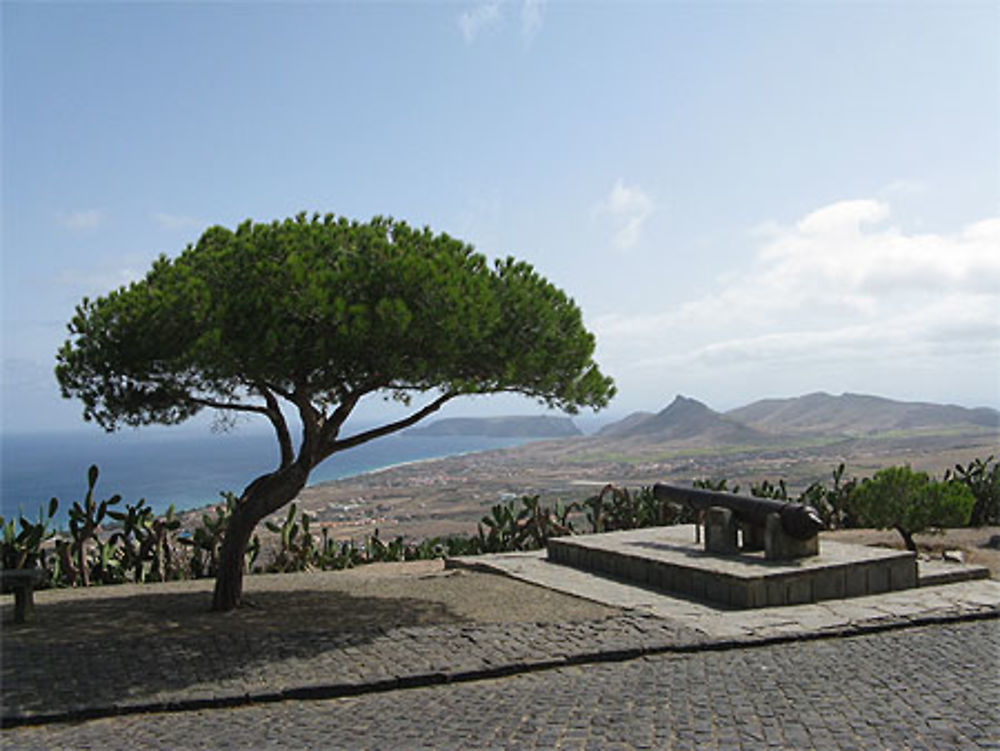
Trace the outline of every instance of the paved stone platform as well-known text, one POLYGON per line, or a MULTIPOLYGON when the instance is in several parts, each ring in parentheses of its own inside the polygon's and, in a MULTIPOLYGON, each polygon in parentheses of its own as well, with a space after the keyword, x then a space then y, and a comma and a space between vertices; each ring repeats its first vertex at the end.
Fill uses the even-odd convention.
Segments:
MULTIPOLYGON (((841 600, 746 610, 690 598, 684 598, 610 577, 550 562, 544 550, 449 559, 446 565, 504 574, 532 584, 610 605, 652 615, 682 625, 714 643, 761 642, 785 638, 800 638, 847 634, 916 623, 930 623, 953 619, 1000 616, 1000 581, 980 578, 946 584, 931 584, 917 588, 841 600)), ((940 564, 929 566, 930 575, 947 578, 940 564)), ((919 561, 918 570, 923 571, 926 564, 919 561)))
POLYGON ((915 553, 823 540, 818 555, 788 560, 766 560, 763 550, 725 555, 705 552, 701 543, 697 543, 694 524, 552 538, 548 544, 548 560, 590 572, 608 574, 641 586, 740 608, 756 608, 841 599, 917 587, 917 566, 915 553))

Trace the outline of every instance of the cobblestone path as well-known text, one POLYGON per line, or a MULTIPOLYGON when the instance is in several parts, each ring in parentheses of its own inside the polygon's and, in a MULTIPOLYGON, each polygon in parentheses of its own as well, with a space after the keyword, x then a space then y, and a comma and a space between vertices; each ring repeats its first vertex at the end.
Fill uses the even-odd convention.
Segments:
POLYGON ((504 678, 319 701, 289 701, 236 708, 140 715, 4 730, 0 740, 6 749, 53 749, 390 748, 755 749, 928 749, 1000 749, 1000 621, 995 619, 900 629, 860 636, 726 650, 652 656, 624 662, 561 668, 504 678))

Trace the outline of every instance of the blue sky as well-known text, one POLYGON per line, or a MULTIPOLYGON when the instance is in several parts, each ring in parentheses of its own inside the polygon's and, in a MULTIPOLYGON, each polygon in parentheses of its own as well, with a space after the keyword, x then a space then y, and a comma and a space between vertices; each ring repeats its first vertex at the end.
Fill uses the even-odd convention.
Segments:
MULTIPOLYGON (((9 432, 79 426, 81 406, 60 399, 50 371, 75 303, 142 276, 157 254, 176 254, 211 224, 233 226, 248 217, 264 221, 313 210, 363 219, 382 213, 459 236, 490 256, 513 254, 529 261, 577 300, 598 340, 598 361, 620 386, 611 413, 661 408, 680 392, 724 410, 764 397, 851 391, 908 399, 1000 407, 1000 7, 995 2, 509 3, 3 3, 2 426, 9 432)), ((449 405, 448 415, 535 411, 531 402, 480 399, 449 405)))

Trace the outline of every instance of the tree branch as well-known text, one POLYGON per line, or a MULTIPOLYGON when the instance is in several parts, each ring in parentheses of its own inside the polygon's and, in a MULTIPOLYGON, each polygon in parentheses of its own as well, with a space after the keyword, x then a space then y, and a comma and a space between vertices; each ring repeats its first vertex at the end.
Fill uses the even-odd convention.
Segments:
MULTIPOLYGON (((340 403, 327 420, 320 433, 319 441, 321 447, 325 447, 335 442, 340 429, 358 402, 368 390, 359 390, 343 398, 340 403)), ((324 450, 324 458, 328 455, 324 450)))
POLYGON ((290 402, 294 401, 292 393, 287 390, 280 387, 273 383, 267 382, 261 382, 261 384, 271 392, 281 397, 290 402))
POLYGON ((386 425, 354 435, 342 440, 333 440, 323 452, 323 459, 337 452, 349 449, 379 437, 387 435, 410 426, 436 411, 449 400, 460 395, 460 392, 448 392, 408 417, 386 425))
POLYGON ((259 414, 267 415, 269 409, 264 406, 245 404, 237 402, 236 403, 224 402, 198 397, 188 397, 188 401, 201 406, 213 408, 226 411, 232 411, 249 412, 259 414))
POLYGON ((293 445, 287 423, 281 411, 280 406, 270 387, 263 385, 256 387, 264 397, 267 404, 266 414, 275 429, 280 448, 281 460, 280 467, 284 468, 290 466, 295 460, 293 445))
POLYGON ((252 388, 262 395, 266 402, 265 406, 256 405, 237 402, 226 402, 200 397, 190 397, 189 401, 195 404, 220 410, 243 412, 262 415, 266 417, 275 429, 280 450, 281 459, 280 467, 284 468, 294 462, 295 457, 289 429, 278 402, 271 388, 263 384, 253 384, 252 388))
POLYGON ((325 422, 325 414, 317 408, 312 402, 310 393, 303 387, 297 384, 295 390, 291 393, 292 402, 298 410, 302 429, 302 442, 299 453, 299 461, 307 462, 309 470, 320 461, 322 446, 320 439, 321 432, 325 422))

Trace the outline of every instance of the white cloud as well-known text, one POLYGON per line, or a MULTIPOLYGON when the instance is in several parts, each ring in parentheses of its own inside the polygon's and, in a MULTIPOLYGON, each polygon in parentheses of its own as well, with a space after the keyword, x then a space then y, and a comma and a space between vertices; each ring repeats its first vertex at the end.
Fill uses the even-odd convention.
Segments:
POLYGON ((161 229, 169 231, 176 231, 199 228, 205 226, 201 220, 192 217, 161 212, 156 212, 149 215, 153 222, 158 225, 161 229))
POLYGON ((60 224, 72 230, 78 230, 83 231, 96 229, 106 221, 103 212, 95 209, 88 210, 79 210, 60 214, 58 217, 60 224))
MULTIPOLYGON (((782 383, 798 378, 803 392, 820 388, 856 388, 867 376, 869 383, 885 378, 905 388, 913 372, 923 372, 929 382, 936 377, 944 387, 954 373, 965 373, 984 392, 1000 393, 1000 218, 990 218, 970 224, 950 234, 916 234, 888 225, 890 206, 877 200, 843 201, 821 208, 788 227, 772 222, 752 233, 758 244, 752 264, 740 273, 730 274, 706 295, 657 312, 640 315, 610 314, 593 322, 609 369, 652 384, 666 373, 701 379, 719 368, 729 372, 731 385, 736 372, 756 373, 761 384, 781 375, 782 383), (822 372, 839 383, 810 382, 822 372)), ((627 205, 626 191, 619 191, 620 204, 627 205)))
POLYGON ((530 43, 537 35, 541 30, 543 23, 543 9, 545 4, 545 0, 524 0, 521 10, 521 32, 522 38, 526 43, 530 43))
POLYGON ((618 179, 612 187, 609 193, 598 207, 601 212, 611 216, 616 226, 613 242, 618 249, 624 250, 633 247, 639 242, 643 225, 655 208, 652 199, 638 186, 627 186, 622 179, 618 179))
POLYGON ((497 26, 502 22, 502 16, 500 2, 492 2, 480 4, 468 10, 464 11, 459 15, 458 24, 463 37, 467 44, 472 44, 483 30, 497 26))
POLYGON ((839 202, 810 213, 797 224, 798 234, 816 236, 826 235, 839 237, 848 234, 860 233, 862 225, 880 222, 888 216, 889 209, 886 204, 872 200, 854 200, 839 202))
MULTIPOLYGON (((495 0, 491 2, 480 3, 460 13, 457 22, 464 40, 468 44, 473 44, 484 31, 497 28, 503 25, 509 2, 505 0, 495 0)), ((541 30, 543 23, 543 13, 546 0, 522 0, 520 7, 520 35, 525 44, 530 44, 541 30)))

